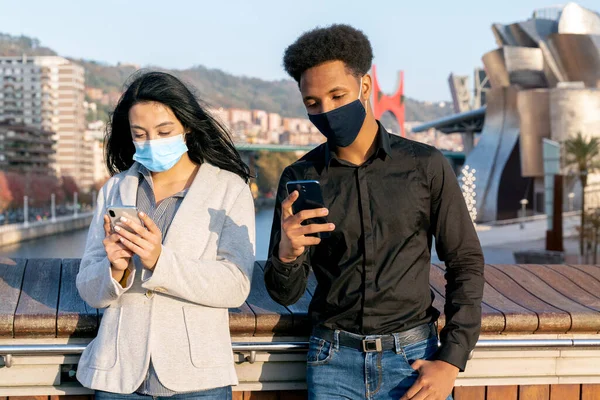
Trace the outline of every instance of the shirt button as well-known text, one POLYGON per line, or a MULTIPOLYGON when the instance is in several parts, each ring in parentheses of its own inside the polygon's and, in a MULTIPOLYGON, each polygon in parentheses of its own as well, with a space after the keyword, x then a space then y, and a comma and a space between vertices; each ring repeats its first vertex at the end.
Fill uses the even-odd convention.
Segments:
POLYGON ((147 290, 145 294, 146 297, 150 299, 151 298, 154 296, 154 292, 151 290, 147 290))

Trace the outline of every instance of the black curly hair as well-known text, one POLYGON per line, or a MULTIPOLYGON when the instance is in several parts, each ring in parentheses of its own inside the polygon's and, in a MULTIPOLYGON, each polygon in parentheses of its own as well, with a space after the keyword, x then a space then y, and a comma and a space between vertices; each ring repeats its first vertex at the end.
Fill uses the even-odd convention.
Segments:
POLYGON ((285 70, 291 77, 299 83, 302 75, 308 69, 329 61, 343 61, 350 72, 358 78, 368 72, 371 67, 373 56, 372 48, 367 36, 361 31, 346 24, 335 24, 325 28, 317 28, 304 33, 291 45, 286 49, 283 60, 285 70))

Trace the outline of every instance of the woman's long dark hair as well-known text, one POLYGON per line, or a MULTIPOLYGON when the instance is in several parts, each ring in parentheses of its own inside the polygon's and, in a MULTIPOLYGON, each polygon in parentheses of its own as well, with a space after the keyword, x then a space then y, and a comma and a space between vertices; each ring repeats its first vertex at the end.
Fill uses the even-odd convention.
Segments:
POLYGON ((220 168, 235 173, 247 182, 250 177, 249 168, 241 159, 226 128, 205 110, 189 89, 177 78, 172 75, 161 72, 145 72, 135 76, 120 99, 112 115, 106 131, 106 161, 109 172, 114 175, 130 168, 134 162, 133 157, 135 150, 130 130, 129 111, 135 104, 143 102, 158 102, 170 108, 176 117, 189 132, 186 136, 186 142, 190 159, 197 164, 207 162, 220 168))

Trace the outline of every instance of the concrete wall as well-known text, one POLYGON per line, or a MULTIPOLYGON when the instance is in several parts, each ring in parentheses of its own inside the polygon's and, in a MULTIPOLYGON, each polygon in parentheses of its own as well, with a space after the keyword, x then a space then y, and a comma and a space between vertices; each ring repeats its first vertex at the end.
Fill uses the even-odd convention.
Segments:
POLYGON ((75 230, 87 228, 91 222, 93 214, 91 212, 74 217, 66 217, 58 218, 56 222, 45 221, 38 223, 31 223, 28 227, 24 227, 22 224, 6 226, 0 226, 0 247, 38 238, 75 230))

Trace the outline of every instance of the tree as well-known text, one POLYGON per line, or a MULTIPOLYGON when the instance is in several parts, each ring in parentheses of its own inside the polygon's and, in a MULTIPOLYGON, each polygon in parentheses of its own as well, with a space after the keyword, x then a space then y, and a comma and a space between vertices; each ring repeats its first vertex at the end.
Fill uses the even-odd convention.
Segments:
POLYGON ((63 176, 62 179, 62 188, 66 197, 67 201, 73 199, 74 193, 76 192, 80 192, 78 186, 73 177, 69 176, 63 176))
MULTIPOLYGON (((588 229, 589 231, 591 248, 593 256, 593 264, 596 265, 597 263, 598 246, 600 238, 600 209, 596 209, 588 213, 587 218, 588 229)), ((587 259, 586 263, 590 261, 587 259)))
POLYGON ((583 258, 584 252, 584 239, 586 223, 585 222, 586 213, 585 204, 585 190, 587 186, 587 179, 589 174, 595 171, 598 167, 597 157, 600 153, 600 141, 595 137, 584 137, 580 131, 577 135, 569 139, 564 142, 566 154, 566 167, 572 169, 579 178, 581 185, 581 221, 580 223, 582 228, 580 232, 580 254, 583 258))
POLYGON ((0 171, 0 213, 4 212, 10 206, 13 201, 12 193, 9 186, 9 182, 5 172, 0 171))
POLYGON ((299 157, 294 153, 275 152, 259 151, 256 163, 257 177, 256 181, 259 191, 264 195, 272 192, 276 190, 278 185, 279 179, 284 168, 296 161, 299 157))
POLYGON ((28 179, 30 183, 28 192, 26 193, 30 198, 32 202, 31 204, 35 204, 39 206, 49 205, 52 193, 56 195, 56 201, 61 203, 64 199, 64 195, 61 193, 60 186, 60 180, 53 176, 33 174, 28 176, 28 179))

